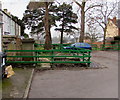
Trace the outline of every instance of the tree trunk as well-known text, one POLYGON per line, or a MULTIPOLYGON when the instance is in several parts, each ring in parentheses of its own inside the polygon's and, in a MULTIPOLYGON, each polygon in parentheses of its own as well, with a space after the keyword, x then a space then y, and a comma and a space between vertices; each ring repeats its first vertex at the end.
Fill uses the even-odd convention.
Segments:
POLYGON ((84 12, 85 6, 85 2, 82 3, 81 14, 81 30, 80 35, 79 42, 84 42, 85 29, 85 10, 84 12))
MULTIPOLYGON (((51 25, 49 23, 49 33, 50 43, 52 44, 52 40, 51 33, 50 28, 51 30, 51 25)), ((50 46, 52 47, 52 45, 50 46)))
POLYGON ((64 25, 62 25, 61 36, 60 40, 60 44, 63 44, 63 37, 64 25))
POLYGON ((45 10, 46 8, 45 17, 44 23, 45 27, 45 34, 46 32, 45 41, 45 47, 43 47, 47 50, 51 49, 52 48, 51 44, 52 44, 50 31, 49 26, 49 13, 48 4, 49 6, 48 2, 45 2, 45 10))
POLYGON ((104 49, 106 42, 106 32, 107 26, 105 26, 104 31, 103 43, 102 49, 103 48, 104 49))
POLYGON ((62 28, 61 33, 60 44, 63 44, 63 38, 64 26, 64 16, 65 16, 63 11, 63 15, 62 28))

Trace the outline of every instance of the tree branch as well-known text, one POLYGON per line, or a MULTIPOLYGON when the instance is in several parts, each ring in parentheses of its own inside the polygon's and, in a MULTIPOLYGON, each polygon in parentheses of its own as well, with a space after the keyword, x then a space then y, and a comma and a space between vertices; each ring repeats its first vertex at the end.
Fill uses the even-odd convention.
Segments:
POLYGON ((107 15, 108 9, 108 5, 106 1, 106 6, 105 15, 107 15))
POLYGON ((102 6, 100 11, 104 18, 107 16, 103 13, 103 9, 102 6))
POLYGON ((84 11, 86 12, 90 9, 96 7, 101 7, 101 5, 94 5, 89 7, 84 11))
POLYGON ((111 10, 107 16, 107 19, 109 17, 112 12, 113 12, 116 7, 115 5, 112 10, 111 10))
POLYGON ((104 31, 104 26, 96 19, 94 19, 102 28, 104 31))
POLYGON ((82 5, 75 0, 73 0, 81 9, 82 7, 82 5))
POLYGON ((97 23, 101 26, 103 30, 105 29, 100 22, 96 20, 97 23))
POLYGON ((78 13, 80 9, 80 6, 77 11, 78 13))

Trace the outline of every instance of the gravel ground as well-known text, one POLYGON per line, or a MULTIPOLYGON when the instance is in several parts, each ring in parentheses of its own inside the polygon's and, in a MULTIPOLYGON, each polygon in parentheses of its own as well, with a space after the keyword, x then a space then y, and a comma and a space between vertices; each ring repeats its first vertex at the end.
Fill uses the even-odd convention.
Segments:
POLYGON ((90 69, 86 70, 87 69, 81 70, 49 70, 42 72, 36 72, 34 76, 31 88, 29 95, 29 98, 117 98, 118 96, 118 52, 114 51, 98 51, 92 53, 92 61, 102 67, 104 66, 105 68, 93 70, 94 69, 90 69))

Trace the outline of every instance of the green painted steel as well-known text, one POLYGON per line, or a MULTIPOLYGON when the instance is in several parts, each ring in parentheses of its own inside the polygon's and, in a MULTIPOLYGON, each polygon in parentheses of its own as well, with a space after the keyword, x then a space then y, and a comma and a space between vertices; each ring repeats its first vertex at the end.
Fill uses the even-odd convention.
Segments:
MULTIPOLYGON (((104 50, 108 48, 112 50, 120 50, 120 44, 105 44, 105 46, 103 46, 103 43, 100 47, 100 48, 96 45, 98 44, 89 44, 92 46, 92 50, 104 50), (103 47, 104 47, 104 48, 103 49, 103 47)), ((54 50, 55 49, 61 49, 65 46, 71 45, 69 44, 52 44, 54 50)), ((44 46, 44 44, 34 44, 40 46, 44 46)))
POLYGON ((7 63, 27 63, 25 64, 30 63, 92 63, 89 61, 7 61, 7 63))
POLYGON ((106 49, 115 50, 120 50, 120 44, 105 44, 105 47, 102 43, 100 46, 100 48, 95 44, 91 44, 92 48, 92 50, 108 50, 106 49))
POLYGON ((98 50, 98 48, 97 44, 89 44, 92 46, 92 50, 98 50))
MULTIPOLYGON (((69 49, 70 50, 62 49, 62 47, 63 45, 53 44, 51 45, 55 46, 57 45, 58 47, 58 49, 46 50, 5 50, 6 53, 12 52, 16 52, 16 53, 18 52, 22 54, 24 52, 34 52, 34 55, 33 56, 27 55, 29 56, 21 55, 15 55, 17 56, 10 55, 6 57, 8 58, 12 58, 16 59, 17 58, 21 58, 23 60, 22 58, 35 58, 35 61, 19 61, 15 60, 17 61, 12 61, 8 60, 5 62, 10 63, 52 63, 50 64, 57 63, 85 63, 89 65, 91 62, 90 60, 91 56, 91 50, 82 49, 78 48, 75 49, 77 50, 73 50, 69 49), (57 61, 54 61, 54 58, 58 58, 57 57, 63 58, 61 57, 68 58, 79 58, 80 61, 59 61, 61 60, 57 61), (38 61, 37 57, 38 58, 50 58, 49 60, 51 61, 38 61), (59 53, 63 53, 63 55, 56 55, 59 53), (68 54, 70 55, 67 55, 68 54)), ((38 45, 42 46, 40 45, 44 46, 44 44, 38 44, 38 45)))
POLYGON ((5 52, 79 52, 77 53, 82 52, 91 52, 91 50, 84 49, 78 50, 80 49, 76 50, 70 50, 72 49, 68 50, 62 49, 61 50, 57 49, 52 49, 54 50, 5 50, 5 52))
POLYGON ((120 50, 120 44, 107 44, 103 45, 103 43, 100 47, 102 47, 99 49, 104 50, 108 50, 106 49, 115 50, 120 50))
POLYGON ((84 56, 75 56, 77 55, 69 56, 59 56, 53 55, 51 56, 7 56, 7 57, 20 58, 28 58, 33 57, 31 58, 35 57, 40 58, 45 58, 58 57, 76 57, 81 58, 88 57, 92 57, 88 55, 84 56))

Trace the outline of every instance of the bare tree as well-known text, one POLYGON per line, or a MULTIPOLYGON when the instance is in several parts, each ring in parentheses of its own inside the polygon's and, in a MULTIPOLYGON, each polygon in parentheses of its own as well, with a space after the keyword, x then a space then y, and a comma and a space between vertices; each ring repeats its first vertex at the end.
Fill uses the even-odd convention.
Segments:
POLYGON ((72 0, 80 7, 80 9, 81 13, 80 11, 81 17, 81 22, 80 26, 81 30, 79 40, 79 42, 83 42, 84 41, 85 31, 85 15, 88 10, 89 12, 89 9, 93 9, 91 8, 102 6, 98 4, 92 4, 88 6, 86 5, 88 5, 87 2, 90 3, 90 2, 87 1, 92 1, 90 0, 81 0, 81 3, 76 0, 72 0))
POLYGON ((91 40, 91 45, 94 41, 95 42, 102 38, 102 34, 98 31, 98 25, 94 20, 90 19, 88 23, 87 21, 88 31, 88 33, 87 31, 85 37, 91 40))
POLYGON ((102 6, 96 9, 96 11, 94 11, 95 13, 91 15, 92 14, 89 14, 89 18, 93 20, 97 23, 98 23, 101 28, 102 28, 104 36, 103 34, 103 47, 104 47, 106 40, 106 32, 107 28, 108 18, 110 18, 115 9, 117 5, 117 3, 113 3, 113 1, 111 5, 111 3, 106 1, 102 1, 101 4, 102 6))

